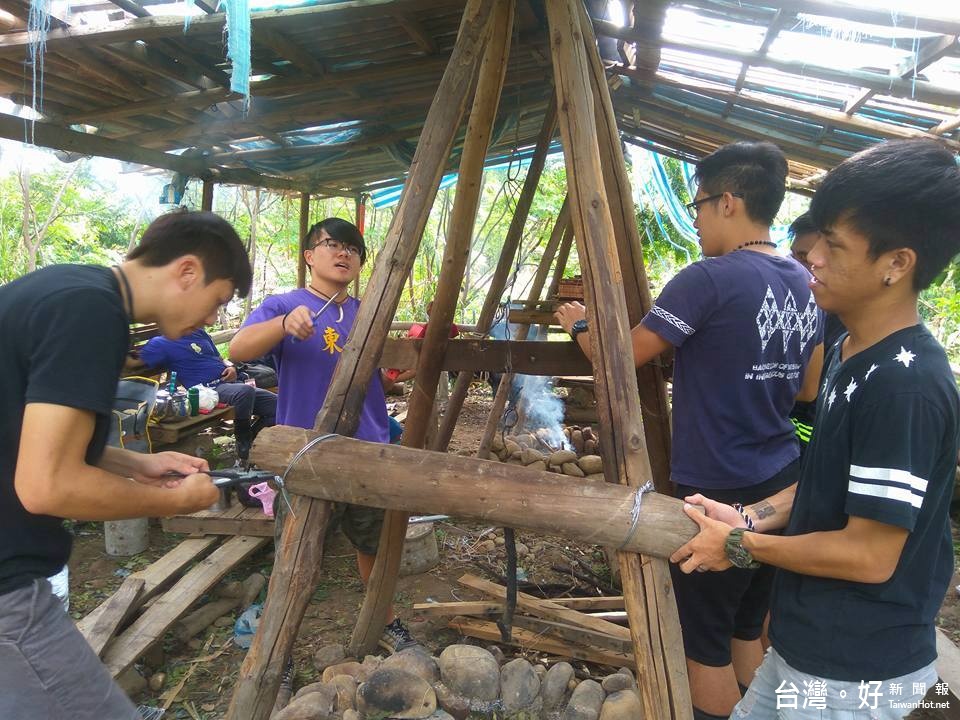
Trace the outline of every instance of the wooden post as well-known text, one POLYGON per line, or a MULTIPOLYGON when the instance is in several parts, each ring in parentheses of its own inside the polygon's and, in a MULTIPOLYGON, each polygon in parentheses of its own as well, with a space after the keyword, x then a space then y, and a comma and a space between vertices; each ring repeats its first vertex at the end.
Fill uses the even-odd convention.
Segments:
MULTIPOLYGON (((366 195, 358 194, 355 198, 355 224, 362 236, 365 234, 365 229, 366 195)), ((354 281, 353 288, 353 293, 355 297, 360 297, 360 275, 358 274, 354 281)))
POLYGON ((304 252, 306 249, 307 234, 310 226, 310 193, 306 192, 302 192, 300 198, 299 229, 299 249, 297 261, 297 287, 302 288, 306 286, 306 265, 304 257, 304 252))
POLYGON ((559 285, 564 275, 569 258, 569 255, 573 241, 573 232, 572 225, 568 225, 567 231, 564 236, 558 254, 554 274, 547 292, 547 298, 555 298, 559 290, 559 285))
MULTIPOLYGON (((554 227, 528 294, 528 302, 539 299, 555 255, 562 238, 567 235, 570 222, 569 196, 566 196, 556 219, 554 227)), ((514 378, 514 373, 505 373, 501 377, 497 392, 490 410, 478 452, 478 458, 485 459, 490 457, 490 447, 505 406, 514 378)), ((520 341, 527 340, 530 328, 529 324, 517 328, 513 339, 520 341)))
MULTIPOLYGON (((596 46, 592 25, 581 5, 579 16, 593 94, 598 144, 606 196, 610 206, 630 325, 636 325, 651 308, 652 303, 635 216, 633 198, 606 76, 596 46)), ((647 607, 647 621, 643 624, 630 623, 635 634, 646 633, 654 665, 647 672, 656 675, 658 687, 665 690, 658 699, 661 703, 660 712, 672 711, 672 717, 681 720, 692 719, 692 706, 680 625, 667 560, 619 552, 620 575, 625 592, 629 586, 634 597, 644 597, 647 607), (663 700, 669 700, 670 708, 662 707, 663 700)), ((670 477, 671 435, 669 403, 661 367, 648 363, 636 371, 647 451, 656 488, 659 493, 672 494, 673 489, 670 477)))
POLYGON ((215 183, 209 179, 204 179, 202 186, 201 211, 212 212, 213 208, 214 192, 215 183))
MULTIPOLYGON (((403 283, 413 262, 446 163, 476 77, 493 0, 468 0, 454 49, 427 116, 401 199, 386 237, 381 258, 374 271, 314 427, 322 433, 352 434, 357 427, 369 380, 373 374, 402 291, 403 283)), ((324 536, 330 510, 328 503, 295 496, 276 554, 266 603, 254 641, 245 657, 227 715, 228 720, 266 720, 272 709, 285 664, 291 652, 302 618, 319 578, 324 536)))
MULTIPOLYGON (((606 195, 610 207, 625 293, 629 322, 632 328, 639 323, 653 305, 644 264, 632 193, 605 73, 596 47, 591 23, 582 7, 580 17, 594 101, 598 143, 606 195)), ((655 485, 658 492, 673 494, 670 476, 671 433, 668 398, 662 372, 658 365, 647 363, 637 371, 646 442, 655 485)))
MULTIPOLYGON (((433 419, 436 391, 451 326, 470 249, 483 180, 484 161, 496 117, 507 64, 515 2, 500 0, 491 16, 489 37, 480 67, 480 74, 465 138, 454 205, 451 213, 450 228, 431 314, 419 359, 414 390, 409 402, 402 443, 406 447, 423 448, 433 419)), ((407 514, 388 509, 381 533, 377 558, 367 585, 364 603, 358 616, 349 649, 349 653, 358 657, 373 651, 381 634, 388 610, 392 603, 407 527, 407 514)))
MULTIPOLYGON (((584 278, 590 334, 601 439, 607 480, 637 488, 653 480, 646 449, 630 335, 630 325, 611 210, 607 198, 597 132, 595 109, 577 0, 546 0, 555 78, 573 223, 584 278)), ((635 562, 621 562, 625 599, 638 671, 645 674, 639 685, 646 718, 672 718, 670 691, 675 692, 674 705, 689 708, 689 695, 684 696, 682 688, 669 687, 657 668, 648 628, 650 616, 638 557, 635 562)))
MULTIPOLYGON (((556 101, 552 101, 545 114, 544 121, 516 206, 515 211, 506 235, 501 253, 476 325, 476 333, 488 333, 497 309, 518 250, 524 227, 556 127, 557 117, 556 101)), ((449 443, 472 378, 468 375, 460 374, 452 391, 433 450, 445 450, 449 443)))

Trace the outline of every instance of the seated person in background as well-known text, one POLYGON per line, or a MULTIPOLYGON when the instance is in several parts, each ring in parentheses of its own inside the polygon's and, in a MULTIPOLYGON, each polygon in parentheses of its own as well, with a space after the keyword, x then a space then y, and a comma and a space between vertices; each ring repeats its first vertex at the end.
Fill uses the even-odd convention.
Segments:
MULTIPOLYGON (((414 323, 406 334, 406 339, 423 339, 426 335, 429 319, 433 305, 433 301, 430 301, 426 308, 428 319, 428 323, 414 323)), ((388 380, 395 383, 402 382, 414 378, 416 374, 416 368, 406 369, 408 370, 390 369, 385 371, 385 375, 388 380)), ((456 323, 451 323, 449 338, 457 338, 460 334, 460 330, 456 323)))
POLYGON ((180 383, 188 388, 202 383, 215 388, 221 401, 234 407, 235 414, 234 425, 238 457, 246 464, 253 440, 261 428, 274 425, 276 421, 277 396, 272 392, 237 381, 237 368, 222 359, 211 336, 204 329, 199 329, 183 337, 175 340, 159 336, 150 339, 140 351, 140 358, 149 367, 155 369, 162 368, 176 372, 180 383), (252 422, 253 414, 258 418, 252 422))

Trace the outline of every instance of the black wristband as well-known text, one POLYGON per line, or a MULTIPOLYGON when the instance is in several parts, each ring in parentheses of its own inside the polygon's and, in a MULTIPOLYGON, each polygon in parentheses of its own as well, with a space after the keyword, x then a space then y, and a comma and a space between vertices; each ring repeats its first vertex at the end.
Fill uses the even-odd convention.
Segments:
POLYGON ((285 322, 291 311, 288 311, 283 317, 281 322, 281 326, 284 333, 286 332, 285 326, 285 322))

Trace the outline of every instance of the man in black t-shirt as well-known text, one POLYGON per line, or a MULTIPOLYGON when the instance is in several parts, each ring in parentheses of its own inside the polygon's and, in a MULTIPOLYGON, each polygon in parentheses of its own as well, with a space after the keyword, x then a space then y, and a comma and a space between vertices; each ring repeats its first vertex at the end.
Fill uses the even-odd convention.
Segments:
POLYGON ((107 520, 192 512, 208 506, 219 497, 203 460, 172 452, 144 455, 106 446, 113 398, 128 345, 129 322, 156 322, 164 336, 176 338, 213 321, 219 306, 250 290, 251 270, 243 244, 230 224, 211 213, 173 213, 154 220, 125 262, 113 268, 73 265, 50 266, 0 287, 0 334, 4 344, 0 359, 0 717, 4 720, 114 720, 140 717, 54 597, 46 577, 58 572, 70 558, 71 536, 62 528, 62 519, 107 520))
POLYGON ((919 320, 917 298, 960 250, 960 168, 952 154, 928 139, 883 143, 847 159, 824 178, 809 211, 822 236, 808 254, 814 278, 810 283, 819 306, 839 317, 849 331, 829 352, 817 407, 816 428, 796 487, 738 510, 694 495, 686 499, 705 508, 706 517, 689 505, 687 511, 702 531, 670 558, 686 573, 763 563, 778 567, 771 604, 770 651, 734 715, 739 719, 843 717, 901 718, 915 708, 937 678, 934 620, 953 572, 953 549, 949 516, 960 431, 960 400, 944 351, 919 320), (783 536, 764 534, 785 527, 783 536))

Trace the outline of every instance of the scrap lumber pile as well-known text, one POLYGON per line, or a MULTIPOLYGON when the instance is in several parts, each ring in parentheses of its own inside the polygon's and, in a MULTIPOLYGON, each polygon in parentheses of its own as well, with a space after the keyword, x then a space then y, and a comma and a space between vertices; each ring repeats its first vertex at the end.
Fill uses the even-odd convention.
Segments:
MULTIPOLYGON (((629 628, 616 622, 626 622, 623 596, 543 599, 519 591, 513 624, 511 645, 527 650, 536 650, 556 656, 616 667, 635 667, 629 628)), ((467 573, 458 580, 460 584, 492 599, 490 600, 416 604, 414 610, 425 616, 451 616, 448 626, 466 636, 499 643, 503 641, 496 621, 503 614, 506 595, 506 587, 467 573)))
POLYGON ((78 622, 78 628, 114 676, 118 677, 172 629, 180 640, 186 640, 203 630, 218 617, 250 604, 262 590, 266 580, 256 572, 234 588, 230 583, 219 589, 220 598, 190 613, 194 605, 217 586, 225 575, 267 542, 268 538, 240 536, 225 539, 215 535, 186 540, 149 566, 127 577, 116 592, 78 622))

